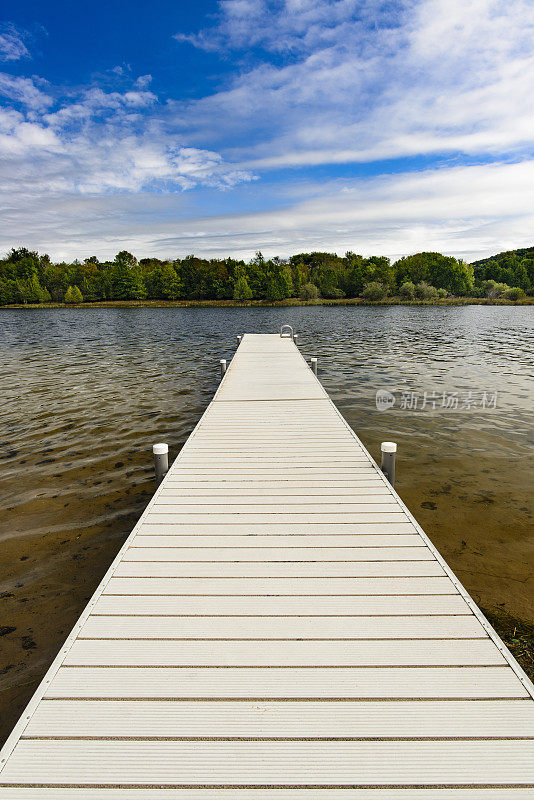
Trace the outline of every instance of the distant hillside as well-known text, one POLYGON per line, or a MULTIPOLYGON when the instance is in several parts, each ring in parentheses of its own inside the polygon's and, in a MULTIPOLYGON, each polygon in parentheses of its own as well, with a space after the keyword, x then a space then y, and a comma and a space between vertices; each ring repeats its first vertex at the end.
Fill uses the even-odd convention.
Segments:
POLYGON ((492 261, 499 263, 507 260, 511 258, 519 260, 527 259, 531 260, 534 259, 534 246, 526 248, 520 248, 513 250, 506 251, 470 263, 474 267, 483 266, 492 261))
POLYGON ((528 293, 534 292, 534 246, 526 248, 521 248, 500 253, 487 258, 476 261, 471 263, 474 273, 475 285, 480 286, 484 281, 491 280, 513 287, 519 287, 528 293))

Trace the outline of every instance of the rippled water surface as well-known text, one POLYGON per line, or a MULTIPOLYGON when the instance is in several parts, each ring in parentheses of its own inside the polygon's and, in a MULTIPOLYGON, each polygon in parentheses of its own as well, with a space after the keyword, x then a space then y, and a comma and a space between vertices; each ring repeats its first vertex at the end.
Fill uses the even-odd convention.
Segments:
POLYGON ((210 400, 218 382, 218 359, 233 357, 236 333, 275 332, 287 321, 298 330, 303 354, 319 357, 319 377, 338 406, 376 459, 383 438, 399 442, 397 489, 476 600, 487 610, 499 610, 534 623, 532 497, 532 426, 534 419, 532 380, 534 313, 530 307, 316 307, 288 308, 156 308, 0 310, 2 391, 0 449, 1 496, 0 546, 0 733, 9 729, 153 491, 151 443, 164 440, 175 455, 210 400), (395 407, 378 412, 374 397, 380 388, 395 395, 395 407), (459 409, 442 409, 443 393, 458 393, 459 409), (419 401, 417 411, 402 407, 413 392, 419 401), (483 391, 490 405, 497 391, 496 409, 481 409, 483 391), (477 407, 463 408, 470 393, 477 407))

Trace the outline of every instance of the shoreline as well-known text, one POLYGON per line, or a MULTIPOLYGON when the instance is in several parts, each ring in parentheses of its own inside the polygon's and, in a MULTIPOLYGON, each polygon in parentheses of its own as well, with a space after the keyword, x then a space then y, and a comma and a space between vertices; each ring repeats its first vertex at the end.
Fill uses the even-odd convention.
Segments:
POLYGON ((0 310, 18 309, 85 308, 189 308, 233 307, 240 308, 330 306, 449 306, 484 305, 525 306, 534 305, 534 297, 526 297, 516 301, 497 298, 496 299, 465 297, 446 298, 435 300, 404 300, 400 298, 393 297, 375 301, 358 298, 334 299, 321 299, 305 301, 293 298, 277 301, 254 300, 246 301, 224 300, 180 300, 176 301, 156 300, 126 300, 86 302, 75 304, 59 302, 16 304, 0 305, 0 310))

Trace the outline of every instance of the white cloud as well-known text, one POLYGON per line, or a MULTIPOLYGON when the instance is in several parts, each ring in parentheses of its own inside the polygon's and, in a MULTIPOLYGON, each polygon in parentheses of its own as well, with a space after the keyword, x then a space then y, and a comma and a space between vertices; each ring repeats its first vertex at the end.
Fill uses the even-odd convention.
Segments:
MULTIPOLYGON (((49 252, 55 258, 83 257, 92 252, 104 259, 125 248, 139 255, 183 256, 191 252, 210 257, 229 255, 249 257, 259 248, 268 255, 284 255, 313 249, 383 254, 395 257, 427 248, 472 259, 513 247, 530 245, 534 219, 534 159, 520 164, 503 164, 424 171, 356 181, 333 181, 327 185, 298 186, 294 196, 278 197, 276 209, 270 211, 205 214, 201 197, 194 194, 118 194, 103 196, 60 193, 52 201, 38 194, 14 193, 0 231, 0 249, 23 245, 49 252), (14 242, 13 231, 20 233, 14 242)), ((249 196, 252 189, 239 189, 249 196)))
POLYGON ((34 80, 29 78, 16 77, 5 73, 0 73, 0 95, 22 104, 30 109, 38 111, 43 110, 50 106, 53 102, 51 97, 40 90, 35 84, 34 80))
POLYGON ((224 90, 189 104, 176 104, 178 125, 185 117, 202 138, 217 115, 220 141, 230 141, 247 129, 249 145, 227 151, 253 169, 262 169, 346 162, 358 162, 434 153, 502 154, 510 150, 531 150, 534 113, 531 97, 534 74, 534 4, 529 0, 424 0, 398 3, 394 14, 391 4, 351 0, 269 3, 258 0, 233 0, 220 4, 219 24, 198 34, 201 46, 246 48, 247 41, 268 51, 261 64, 242 70, 224 90), (269 61, 268 52, 279 48, 291 53, 281 66, 277 60, 269 61))
POLYGON ((218 3, 219 9, 215 25, 192 34, 177 33, 174 37, 177 41, 191 44, 195 47, 208 51, 248 49, 258 47, 274 53, 296 53, 311 52, 319 48, 342 42, 347 43, 350 38, 367 40, 368 27, 379 28, 395 27, 406 5, 405 1, 396 4, 382 0, 308 0, 223 0, 218 3))
POLYGON ((136 79, 135 84, 136 87, 144 91, 152 81, 152 75, 148 74, 140 76, 136 79))
POLYGON ((25 43, 27 36, 26 32, 19 29, 12 23, 5 23, 0 26, 0 61, 9 62, 31 57, 25 43))
POLYGON ((138 90, 137 88, 123 93, 117 92, 106 93, 102 89, 95 87, 85 92, 82 101, 85 106, 94 110, 99 109, 118 109, 122 107, 141 108, 150 106, 157 101, 157 97, 151 92, 138 90))
POLYGON ((0 163, 0 193, 9 194, 16 191, 32 196, 62 193, 107 194, 111 192, 182 191, 200 185, 228 188, 253 178, 251 173, 226 162, 219 153, 209 149, 191 147, 182 139, 167 131, 161 119, 150 112, 157 103, 157 95, 140 87, 148 85, 147 75, 124 92, 106 92, 97 86, 80 90, 77 96, 58 104, 52 97, 41 92, 33 80, 0 74, 0 92, 23 107, 19 110, 0 110, 0 155, 5 157, 0 163), (46 111, 54 102, 56 110, 46 111))

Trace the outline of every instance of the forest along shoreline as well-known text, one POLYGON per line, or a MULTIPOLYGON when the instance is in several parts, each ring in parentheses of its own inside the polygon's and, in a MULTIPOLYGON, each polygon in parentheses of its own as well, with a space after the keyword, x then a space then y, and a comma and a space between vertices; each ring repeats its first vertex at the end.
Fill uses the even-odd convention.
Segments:
POLYGON ((435 252, 423 252, 401 258, 394 262, 384 256, 363 256, 347 250, 344 256, 323 252, 300 253, 284 259, 277 257, 266 260, 260 251, 248 262, 231 258, 202 259, 193 255, 180 259, 137 258, 126 250, 119 252, 113 260, 101 262, 95 255, 80 261, 53 263, 48 255, 22 248, 12 250, 0 262, 0 306, 109 303, 151 301, 192 304, 211 302, 224 305, 231 303, 296 304, 303 302, 339 303, 374 302, 463 303, 478 300, 519 302, 534 296, 534 247, 507 252, 473 263, 435 252))

